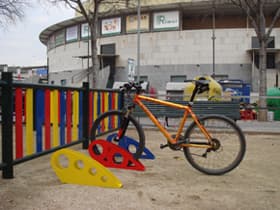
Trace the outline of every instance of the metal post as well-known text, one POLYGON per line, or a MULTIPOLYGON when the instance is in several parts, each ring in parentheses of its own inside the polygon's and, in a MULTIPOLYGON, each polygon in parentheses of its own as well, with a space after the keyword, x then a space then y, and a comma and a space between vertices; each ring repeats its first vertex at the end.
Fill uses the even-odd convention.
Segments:
POLYGON ((215 33, 215 27, 216 29, 215 24, 215 0, 213 1, 212 14, 212 36, 213 52, 213 70, 212 75, 214 79, 215 77, 215 38, 216 40, 215 33))
POLYGON ((89 70, 89 40, 90 40, 88 35, 87 49, 87 82, 90 83, 89 78, 90 71, 89 70))
POLYGON ((6 84, 2 87, 2 120, 2 160, 4 164, 3 170, 3 174, 2 175, 4 179, 9 179, 14 177, 13 170, 13 116, 13 99, 12 78, 12 73, 10 72, 2 72, 2 80, 4 80, 6 84))
POLYGON ((89 109, 89 83, 83 83, 83 117, 83 124, 82 128, 83 132, 83 139, 82 148, 84 149, 88 149, 89 143, 89 124, 93 123, 91 122, 89 122, 89 115, 88 117, 89 109))
POLYGON ((259 77, 257 69, 256 71, 255 60, 255 50, 252 50, 252 76, 251 74, 252 79, 251 77, 252 83, 252 87, 253 91, 257 90, 259 86, 259 77))
POLYGON ((137 15, 138 20, 137 25, 137 82, 141 81, 140 80, 140 33, 141 27, 140 29, 141 17, 141 7, 140 0, 138 0, 137 15))
POLYGON ((275 87, 278 87, 279 85, 279 76, 277 71, 276 76, 276 82, 275 87))

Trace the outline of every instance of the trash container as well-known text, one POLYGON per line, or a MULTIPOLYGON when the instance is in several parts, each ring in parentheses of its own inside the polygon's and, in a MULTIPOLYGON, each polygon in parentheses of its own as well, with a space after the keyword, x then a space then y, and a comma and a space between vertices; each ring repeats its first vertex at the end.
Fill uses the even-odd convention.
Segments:
POLYGON ((231 92, 232 96, 240 96, 240 102, 243 102, 249 104, 250 102, 250 93, 251 85, 242 81, 243 80, 230 79, 228 80, 220 80, 218 81, 221 85, 223 89, 224 92, 231 92))
POLYGON ((279 98, 268 98, 267 101, 268 110, 274 113, 273 116, 274 114, 274 120, 280 121, 280 93, 280 88, 269 88, 267 91, 267 96, 279 97, 279 98))

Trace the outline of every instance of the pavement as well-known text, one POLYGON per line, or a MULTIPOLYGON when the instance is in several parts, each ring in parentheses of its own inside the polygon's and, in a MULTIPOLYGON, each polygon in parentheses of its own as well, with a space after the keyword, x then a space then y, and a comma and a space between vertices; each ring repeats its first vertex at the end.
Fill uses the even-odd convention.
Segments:
POLYGON ((256 133, 260 133, 265 134, 265 133, 270 134, 280 134, 280 121, 274 121, 262 122, 255 120, 241 120, 237 121, 237 123, 244 132, 256 133))

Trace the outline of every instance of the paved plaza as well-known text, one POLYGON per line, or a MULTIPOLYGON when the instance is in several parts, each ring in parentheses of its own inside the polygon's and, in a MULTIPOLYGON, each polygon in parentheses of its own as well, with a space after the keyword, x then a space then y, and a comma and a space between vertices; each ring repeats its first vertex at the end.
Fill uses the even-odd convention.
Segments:
MULTIPOLYGON (((115 209, 146 210, 206 209, 225 210, 246 210, 279 209, 280 191, 280 157, 279 153, 280 147, 279 122, 270 122, 264 123, 247 121, 238 123, 245 132, 247 147, 245 158, 235 170, 223 176, 207 176, 193 169, 186 160, 182 152, 172 151, 168 148, 161 150, 158 145, 165 142, 164 137, 157 130, 145 128, 146 140, 146 146, 156 155, 156 160, 141 160, 147 169, 143 172, 130 170, 110 169, 123 183, 123 188, 115 189, 67 184, 62 184, 51 169, 50 162, 51 154, 16 166, 15 167, 15 178, 10 180, 0 179, 0 209, 9 210, 36 209, 61 209, 74 210, 78 209, 109 210, 115 209)), ((88 152, 81 150, 81 144, 71 148, 86 154, 88 152)))

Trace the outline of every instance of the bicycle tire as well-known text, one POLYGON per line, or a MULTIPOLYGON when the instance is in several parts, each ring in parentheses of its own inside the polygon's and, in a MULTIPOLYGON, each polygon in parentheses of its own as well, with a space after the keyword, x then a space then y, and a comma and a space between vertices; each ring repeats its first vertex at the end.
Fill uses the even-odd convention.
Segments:
MULTIPOLYGON (((124 149, 126 149, 133 155, 135 159, 139 159, 144 149, 145 145, 145 136, 142 127, 134 117, 130 115, 128 115, 128 127, 126 131, 125 136, 117 142, 114 142, 111 138, 116 134, 120 127, 121 123, 124 118, 125 113, 121 111, 117 110, 113 110, 106 112, 99 116, 95 121, 91 129, 90 136, 91 141, 93 141, 99 139, 110 141, 118 145, 122 144, 123 145, 127 139, 128 138, 132 139, 137 142, 137 146, 133 145, 128 145, 130 146, 124 149), (105 130, 104 132, 100 131, 103 125, 104 128, 104 124, 108 124, 108 127, 103 130, 105 130), (112 123, 112 119, 114 119, 114 122, 112 123)), ((100 152, 97 147, 96 149, 98 153, 99 152, 100 152)))
MULTIPOLYGON (((232 120, 224 116, 218 115, 211 115, 204 117, 200 118, 199 120, 209 132, 211 137, 218 140, 220 147, 216 151, 212 150, 210 151, 206 149, 189 147, 185 147, 183 148, 185 156, 189 163, 196 169, 205 174, 210 175, 221 175, 231 171, 238 166, 244 157, 246 149, 245 137, 242 131, 236 123, 232 120)), ((184 136, 190 143, 194 143, 199 142, 206 143, 208 142, 206 138, 200 130, 195 122, 193 122, 186 131, 184 136)))

